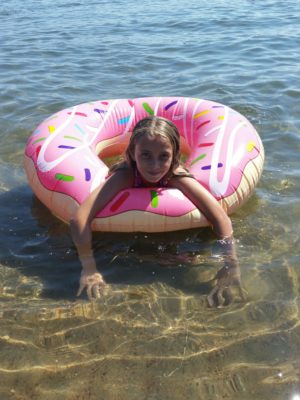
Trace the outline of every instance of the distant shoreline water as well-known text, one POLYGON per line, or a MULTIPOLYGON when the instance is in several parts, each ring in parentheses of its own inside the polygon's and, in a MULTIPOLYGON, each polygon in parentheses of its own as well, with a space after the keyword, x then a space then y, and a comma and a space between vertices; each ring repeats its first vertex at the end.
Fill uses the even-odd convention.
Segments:
POLYGON ((39 2, 12 0, 0 6, 1 27, 0 60, 1 125, 0 136, 0 295, 1 334, 0 365, 0 398, 45 399, 144 399, 213 399, 220 397, 265 400, 293 399, 300 395, 299 376, 299 202, 299 136, 300 130, 299 89, 300 5, 296 2, 237 0, 230 3, 220 0, 205 5, 194 0, 187 4, 169 1, 90 1, 43 0, 39 2), (249 295, 247 303, 236 302, 229 308, 213 310, 207 308, 205 298, 219 263, 214 237, 209 230, 187 231, 164 235, 126 234, 95 234, 95 252, 98 266, 109 283, 110 290, 95 304, 75 298, 80 270, 80 265, 67 227, 51 215, 32 194, 23 172, 23 152, 28 136, 42 120, 61 109, 92 100, 149 96, 174 96, 206 98, 228 105, 246 116, 257 129, 264 143, 266 158, 263 174, 255 194, 232 218, 237 242, 243 283, 249 295))

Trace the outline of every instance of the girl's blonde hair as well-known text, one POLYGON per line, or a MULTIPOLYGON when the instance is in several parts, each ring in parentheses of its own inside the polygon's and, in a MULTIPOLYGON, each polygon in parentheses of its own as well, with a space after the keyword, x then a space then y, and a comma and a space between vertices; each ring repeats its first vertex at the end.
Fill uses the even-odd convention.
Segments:
POLYGON ((154 116, 149 116, 139 121, 135 126, 132 133, 127 149, 125 153, 125 159, 130 166, 133 167, 135 166, 135 162, 133 156, 136 143, 139 138, 144 135, 147 135, 151 137, 160 136, 170 141, 173 151, 172 158, 172 162, 170 168, 170 173, 174 172, 175 169, 179 166, 180 160, 180 136, 176 125, 166 118, 154 116))

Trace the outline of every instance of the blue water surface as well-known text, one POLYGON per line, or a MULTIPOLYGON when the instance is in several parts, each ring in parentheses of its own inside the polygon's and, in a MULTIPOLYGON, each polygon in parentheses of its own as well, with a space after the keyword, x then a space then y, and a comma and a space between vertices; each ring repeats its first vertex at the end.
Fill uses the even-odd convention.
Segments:
POLYGON ((0 123, 0 325, 0 397, 4 399, 172 399, 296 399, 300 396, 299 321, 299 280, 300 274, 299 207, 300 67, 300 3, 293 1, 218 0, 210 2, 195 1, 132 1, 11 0, 0 4, 0 123), (58 110, 95 99, 131 98, 144 96, 180 96, 206 98, 226 104, 245 115, 256 127, 264 143, 266 159, 263 175, 254 196, 232 217, 240 262, 243 284, 249 295, 245 304, 238 301, 225 309, 208 309, 205 299, 211 280, 219 267, 215 238, 208 229, 159 235, 125 234, 96 234, 94 244, 97 263, 110 288, 100 301, 90 304, 85 298, 75 299, 80 271, 80 265, 67 227, 50 214, 33 196, 23 170, 23 153, 28 136, 41 121, 58 110))

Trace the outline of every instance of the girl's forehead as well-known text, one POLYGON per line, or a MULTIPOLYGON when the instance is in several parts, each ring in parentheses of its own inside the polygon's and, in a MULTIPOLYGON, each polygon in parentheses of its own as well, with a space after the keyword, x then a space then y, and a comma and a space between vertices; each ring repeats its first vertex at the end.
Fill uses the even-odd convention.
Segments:
POLYGON ((157 134, 155 135, 145 134, 136 138, 136 145, 143 146, 149 145, 156 144, 167 146, 171 146, 171 142, 170 142, 169 138, 163 135, 157 134))

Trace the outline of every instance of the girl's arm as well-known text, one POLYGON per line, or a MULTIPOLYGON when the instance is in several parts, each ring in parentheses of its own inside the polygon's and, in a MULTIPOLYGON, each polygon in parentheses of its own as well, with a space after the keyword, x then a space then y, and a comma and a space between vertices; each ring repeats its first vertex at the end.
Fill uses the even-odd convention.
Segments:
POLYGON ((212 225, 213 230, 219 239, 229 238, 232 236, 233 232, 231 221, 226 213, 218 202, 198 181, 191 177, 184 176, 180 177, 175 177, 170 180, 169 185, 180 190, 186 197, 190 199, 205 216, 212 225))
POLYGON ((231 220, 216 199, 197 181, 191 177, 174 177, 170 182, 170 186, 174 187, 182 191, 197 207, 206 217, 212 225, 213 230, 219 239, 218 242, 220 244, 224 259, 225 265, 217 274, 215 278, 217 282, 215 286, 208 296, 208 302, 210 306, 219 305, 217 306, 222 306, 224 302, 224 294, 230 294, 229 286, 234 285, 232 284, 238 285, 240 294, 243 298, 240 277, 240 271, 233 236, 233 232, 231 220))
POLYGON ((105 284, 101 274, 97 270, 92 248, 92 238, 91 223, 95 215, 106 206, 106 204, 116 196, 120 191, 132 186, 133 180, 132 171, 125 169, 115 171, 117 172, 110 176, 104 184, 94 190, 80 206, 76 211, 70 222, 71 234, 77 249, 80 260, 82 264, 82 270, 79 289, 77 295, 79 296, 86 287, 89 299, 100 297, 100 290, 105 284))

